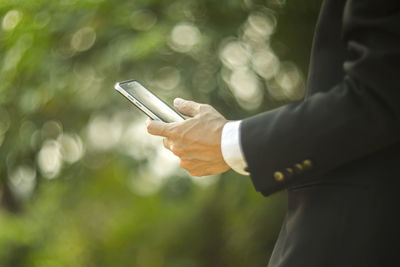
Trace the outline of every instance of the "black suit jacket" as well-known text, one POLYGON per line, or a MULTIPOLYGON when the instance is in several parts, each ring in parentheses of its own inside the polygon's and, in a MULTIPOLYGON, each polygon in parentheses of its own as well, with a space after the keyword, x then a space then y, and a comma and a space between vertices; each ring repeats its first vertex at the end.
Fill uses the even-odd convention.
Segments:
POLYGON ((250 174, 256 190, 267 196, 282 189, 288 189, 288 212, 270 262, 270 267, 357 266, 400 266, 400 256, 396 248, 400 246, 400 219, 400 107, 400 0, 326 0, 323 4, 315 35, 310 66, 307 96, 303 102, 290 104, 244 120, 241 126, 241 141, 250 174))

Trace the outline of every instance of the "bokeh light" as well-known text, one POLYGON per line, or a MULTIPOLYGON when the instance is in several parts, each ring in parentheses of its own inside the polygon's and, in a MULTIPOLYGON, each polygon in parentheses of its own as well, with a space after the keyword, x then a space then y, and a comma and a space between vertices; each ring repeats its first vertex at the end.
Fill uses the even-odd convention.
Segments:
POLYGON ((293 63, 289 62, 282 62, 279 71, 276 75, 274 80, 268 83, 268 91, 271 96, 277 100, 283 100, 288 99, 292 101, 297 101, 303 98, 305 91, 305 83, 302 75, 298 68, 293 63))
POLYGON ((87 134, 86 138, 90 148, 96 150, 107 150, 112 148, 117 145, 120 139, 122 131, 122 126, 120 121, 112 119, 105 115, 95 115, 91 120, 88 125, 87 130, 87 134))
POLYGON ((61 146, 57 141, 53 140, 46 140, 42 146, 38 154, 38 164, 41 172, 43 176, 49 179, 56 178, 61 170, 62 165, 62 161, 61 146))
POLYGON ((74 51, 80 52, 88 50, 94 45, 96 38, 96 33, 92 27, 87 26, 80 29, 74 33, 71 39, 71 46, 74 51))
POLYGON ((144 31, 150 30, 156 23, 157 22, 157 18, 155 14, 152 11, 148 10, 138 10, 133 13, 131 19, 131 24, 132 26, 135 30, 144 31))
POLYGON ((63 134, 58 137, 58 142, 61 146, 61 153, 63 160, 71 164, 76 162, 81 159, 84 153, 84 148, 83 143, 80 137, 76 134, 63 134))
POLYGON ((263 42, 268 41, 270 37, 274 32, 276 28, 277 22, 276 18, 273 11, 268 9, 263 9, 263 12, 258 11, 250 14, 247 21, 244 26, 243 39, 252 42, 263 42))
POLYGON ((249 69, 238 69, 233 71, 230 77, 229 81, 229 85, 234 95, 238 99, 239 103, 244 109, 248 109, 250 110, 258 108, 262 102, 263 98, 263 94, 261 88, 261 84, 259 80, 255 73, 249 69))
POLYGON ((177 68, 170 66, 160 68, 154 75, 154 80, 153 84, 158 88, 165 90, 171 90, 176 88, 179 84, 181 80, 181 77, 180 72, 177 68))
POLYGON ((143 119, 132 121, 127 123, 123 132, 120 143, 121 149, 125 154, 130 156, 136 160, 143 160, 154 157, 155 153, 157 149, 160 145, 160 138, 148 134, 146 129, 145 122, 146 118, 141 118, 143 119))
POLYGON ((34 18, 34 23, 35 27, 39 28, 40 29, 45 27, 49 24, 51 20, 51 16, 49 12, 45 10, 44 11, 37 13, 34 18))
POLYGON ((250 58, 250 50, 247 44, 243 42, 235 40, 226 43, 223 47, 220 53, 220 57, 225 66, 231 69, 239 68, 241 67, 245 67, 248 65, 250 58))
POLYGON ((275 54, 267 47, 263 47, 257 51, 254 52, 252 59, 252 67, 258 75, 259 75, 266 80, 268 80, 272 78, 278 73, 279 69, 279 60, 275 54))
POLYGON ((178 24, 172 29, 171 36, 170 45, 172 49, 178 52, 188 52, 196 45, 200 42, 201 38, 201 34, 198 28, 194 25, 190 23, 186 22, 178 24))
POLYGON ((22 35, 21 35, 15 45, 10 49, 6 52, 3 62, 2 71, 5 72, 13 69, 17 67, 24 55, 27 50, 29 49, 33 42, 33 37, 30 33, 26 33, 22 35))
POLYGON ((10 31, 14 29, 22 19, 22 14, 20 11, 16 10, 9 10, 3 18, 2 23, 2 29, 5 31, 10 31))
POLYGON ((9 179, 11 190, 13 190, 18 197, 22 199, 28 199, 32 194, 34 190, 36 183, 36 171, 33 167, 26 165, 21 165, 11 172, 9 179))

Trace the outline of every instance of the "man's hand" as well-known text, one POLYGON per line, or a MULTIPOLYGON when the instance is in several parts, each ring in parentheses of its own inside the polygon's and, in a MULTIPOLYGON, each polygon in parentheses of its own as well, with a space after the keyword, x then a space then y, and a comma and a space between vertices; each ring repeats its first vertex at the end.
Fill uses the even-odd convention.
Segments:
POLYGON ((183 122, 166 123, 149 119, 147 123, 147 130, 150 134, 164 137, 163 142, 165 147, 171 151, 180 158, 180 166, 185 169, 193 176, 203 176, 222 173, 226 171, 230 168, 224 161, 221 150, 221 140, 222 130, 227 120, 210 105, 202 104, 177 98, 174 102, 175 108, 182 114, 191 117, 183 122))

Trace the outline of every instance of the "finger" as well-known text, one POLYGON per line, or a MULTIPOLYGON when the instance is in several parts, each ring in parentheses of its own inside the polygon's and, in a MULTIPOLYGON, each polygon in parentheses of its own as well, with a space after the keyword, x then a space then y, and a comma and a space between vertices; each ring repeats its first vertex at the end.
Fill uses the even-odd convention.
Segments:
POLYGON ((149 120, 151 121, 146 121, 146 125, 148 133, 154 135, 167 137, 169 133, 169 125, 166 123, 156 120, 149 120))
POLYGON ((205 176, 210 174, 201 162, 190 160, 182 159, 181 157, 180 165, 181 167, 190 173, 190 175, 197 177, 205 176))
POLYGON ((196 102, 192 101, 185 100, 180 98, 176 98, 174 101, 174 105, 177 110, 184 115, 192 117, 196 116, 199 113, 201 104, 196 102))
POLYGON ((153 120, 148 117, 145 122, 146 128, 151 122, 153 120))

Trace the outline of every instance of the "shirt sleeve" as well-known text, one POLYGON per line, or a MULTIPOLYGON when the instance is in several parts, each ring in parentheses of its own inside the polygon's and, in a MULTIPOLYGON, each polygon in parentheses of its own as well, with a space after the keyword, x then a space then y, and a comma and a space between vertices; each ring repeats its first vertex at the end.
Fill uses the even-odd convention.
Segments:
POLYGON ((232 169, 241 174, 246 175, 250 174, 246 171, 247 163, 244 156, 241 145, 240 132, 241 121, 232 121, 225 124, 223 128, 221 140, 221 149, 223 157, 225 161, 232 169))

